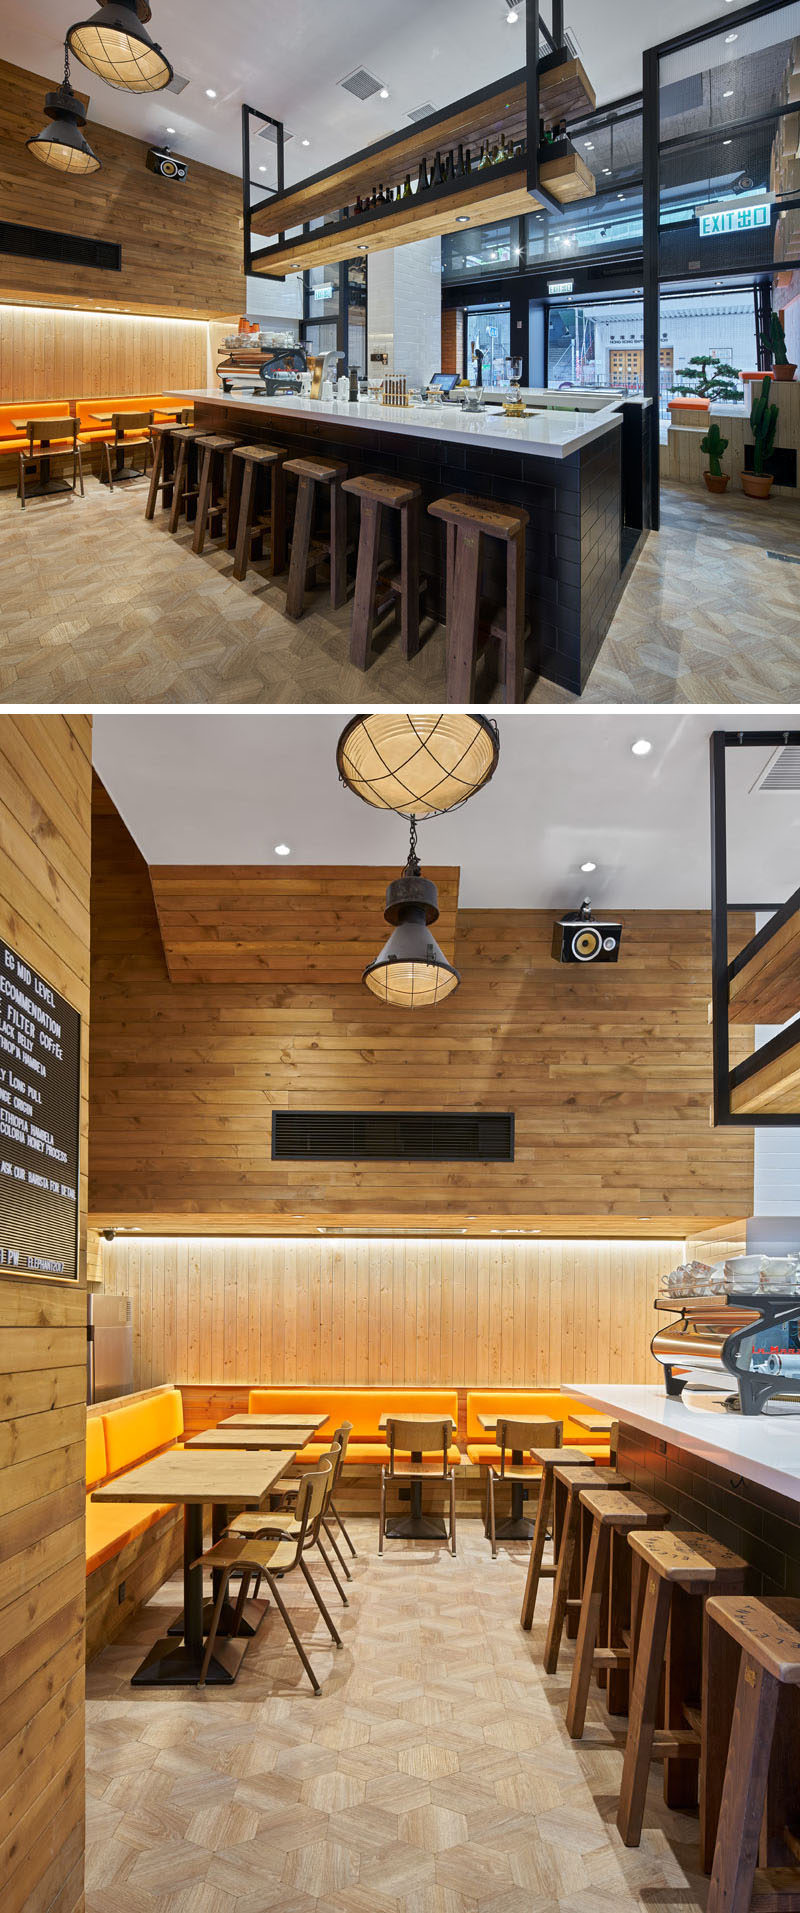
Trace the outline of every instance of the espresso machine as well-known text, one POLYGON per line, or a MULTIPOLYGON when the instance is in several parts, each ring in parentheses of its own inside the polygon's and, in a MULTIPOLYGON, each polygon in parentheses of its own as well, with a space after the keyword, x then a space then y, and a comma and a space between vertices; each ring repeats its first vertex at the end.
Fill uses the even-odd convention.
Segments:
POLYGON ((654 1307, 676 1317, 657 1330, 651 1343, 651 1353, 664 1369, 667 1396, 681 1398, 686 1406, 752 1415, 767 1413, 800 1414, 800 1294, 753 1288, 749 1293, 743 1281, 728 1292, 678 1298, 660 1295, 654 1307))

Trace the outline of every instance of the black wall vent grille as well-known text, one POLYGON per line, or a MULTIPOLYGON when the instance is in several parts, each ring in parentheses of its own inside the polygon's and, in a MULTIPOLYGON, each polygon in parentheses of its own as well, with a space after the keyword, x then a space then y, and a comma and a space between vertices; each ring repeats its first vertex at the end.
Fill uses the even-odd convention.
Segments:
POLYGON ((0 253, 57 263, 76 265, 110 271, 120 271, 122 262, 121 246, 111 242, 0 221, 0 253))
POLYGON ((348 1112, 316 1112, 274 1111, 272 1121, 272 1155, 274 1160, 359 1161, 477 1161, 510 1162, 514 1160, 514 1113, 348 1112))

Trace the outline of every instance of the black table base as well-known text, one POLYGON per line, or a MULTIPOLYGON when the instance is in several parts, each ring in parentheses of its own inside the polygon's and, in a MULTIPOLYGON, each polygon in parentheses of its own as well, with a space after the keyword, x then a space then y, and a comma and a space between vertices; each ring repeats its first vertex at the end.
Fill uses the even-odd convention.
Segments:
MULTIPOLYGON (((199 1684, 204 1648, 195 1648, 167 1637, 156 1642, 132 1678, 131 1685, 155 1687, 199 1684)), ((208 1685, 230 1685, 236 1678, 248 1644, 247 1638, 236 1640, 217 1640, 205 1679, 208 1685)))
MULTIPOLYGON (((221 1611, 218 1633, 222 1638, 236 1635, 244 1639, 252 1638, 257 1632, 269 1606, 269 1601, 249 1599, 245 1602, 239 1624, 235 1626, 236 1602, 226 1598, 221 1611)), ((183 1638, 185 1629, 184 1614, 182 1610, 168 1628, 168 1636, 183 1638)), ((203 1602, 203 1634, 207 1635, 211 1626, 214 1604, 213 1599, 203 1602)))
MULTIPOLYGON (((398 1517, 386 1522, 385 1532, 386 1538, 414 1539, 447 1539, 446 1523, 439 1517, 422 1515, 422 1481, 418 1479, 400 1487, 401 1498, 408 1494, 410 1499, 410 1511, 408 1516, 398 1517)), ((412 1454, 412 1463, 419 1464, 422 1455, 412 1454)), ((440 1477, 444 1482, 447 1477, 440 1477)))

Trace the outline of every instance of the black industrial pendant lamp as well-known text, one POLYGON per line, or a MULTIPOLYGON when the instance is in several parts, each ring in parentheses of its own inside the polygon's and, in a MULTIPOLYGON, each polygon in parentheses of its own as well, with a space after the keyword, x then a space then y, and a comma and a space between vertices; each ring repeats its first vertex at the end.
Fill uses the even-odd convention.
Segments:
POLYGON ((137 92, 157 91, 167 86, 173 78, 173 68, 160 48, 151 38, 144 23, 152 17, 148 0, 101 0, 101 6, 87 20, 72 26, 67 35, 68 44, 77 59, 92 72, 115 88, 137 92))
POLYGON ((26 142, 29 151, 44 164, 63 173, 87 175, 98 170, 101 164, 80 130, 86 123, 87 113, 70 84, 68 51, 65 44, 65 59, 64 78, 59 88, 45 96, 45 112, 51 124, 26 142))
POLYGON ((362 979, 373 994, 387 1005, 412 1009, 436 1005, 452 993, 460 983, 460 973, 448 962, 428 927, 439 918, 437 885, 422 876, 416 846, 416 821, 412 815, 408 860, 401 876, 387 886, 385 920, 395 928, 374 962, 365 969, 362 979))
POLYGON ((372 806, 406 816, 428 817, 448 812, 466 802, 492 778, 499 759, 499 736, 495 722, 483 716, 459 711, 428 714, 391 711, 357 714, 342 731, 336 752, 340 777, 347 787, 372 806))

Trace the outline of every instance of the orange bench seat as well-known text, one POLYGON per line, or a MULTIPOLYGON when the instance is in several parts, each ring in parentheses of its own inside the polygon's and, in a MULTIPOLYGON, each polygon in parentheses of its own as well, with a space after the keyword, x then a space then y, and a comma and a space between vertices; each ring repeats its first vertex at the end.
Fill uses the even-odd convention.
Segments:
POLYGON ((174 1504, 93 1502, 91 1493, 105 1480, 125 1472, 155 1453, 176 1445, 183 1432, 183 1405, 179 1390, 170 1389, 144 1400, 126 1403, 103 1414, 86 1417, 86 1576, 120 1553, 128 1543, 174 1511, 174 1504))
POLYGON ((487 1389, 468 1391, 467 1396, 467 1457, 477 1466, 500 1463, 501 1449, 481 1425, 479 1416, 534 1420, 541 1417, 562 1423, 562 1445, 579 1447, 596 1460, 607 1460, 610 1452, 608 1435, 590 1434, 571 1419, 572 1411, 580 1414, 586 1405, 556 1389, 510 1390, 487 1389))
MULTIPOLYGON (((456 1390, 385 1387, 365 1388, 330 1387, 322 1385, 293 1388, 254 1388, 249 1391, 248 1408, 250 1413, 310 1412, 316 1414, 326 1411, 326 1419, 313 1439, 298 1454, 299 1463, 311 1462, 327 1451, 336 1428, 345 1421, 352 1424, 345 1466, 351 1469, 361 1465, 376 1466, 389 1461, 390 1450, 379 1422, 383 1414, 409 1418, 427 1415, 440 1415, 458 1426, 458 1396, 456 1390)), ((462 1459, 461 1450, 452 1443, 449 1452, 451 1464, 456 1466, 462 1459)))
POLYGON ((120 1553, 129 1542, 145 1532, 163 1518, 174 1512, 174 1504, 154 1504, 94 1503, 88 1498, 86 1510, 86 1568, 87 1576, 120 1553))
MULTIPOLYGON (((25 447, 26 440, 24 431, 17 431, 14 426, 13 419, 70 418, 70 406, 68 401, 33 402, 20 400, 0 405, 0 453, 12 452, 17 453, 25 447)), ((68 439, 53 442, 54 446, 72 444, 71 432, 68 439)))
POLYGON ((160 412, 177 410, 177 401, 174 405, 164 394, 152 395, 83 399, 75 401, 75 416, 79 419, 81 427, 78 440, 83 444, 113 440, 114 432, 111 422, 104 424, 97 421, 95 416, 96 412, 153 412, 157 417, 160 412))

